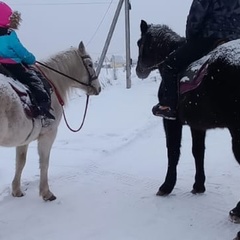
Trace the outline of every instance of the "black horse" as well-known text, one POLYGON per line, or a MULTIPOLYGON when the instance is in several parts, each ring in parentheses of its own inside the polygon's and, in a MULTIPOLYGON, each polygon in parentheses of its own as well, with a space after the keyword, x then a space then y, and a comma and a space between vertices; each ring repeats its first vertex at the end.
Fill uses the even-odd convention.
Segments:
MULTIPOLYGON (((157 195, 163 195, 171 192, 176 182, 177 171, 176 170, 180 154, 182 124, 186 124, 191 127, 192 139, 192 150, 196 166, 195 182, 193 186, 193 192, 205 192, 204 184, 205 180, 204 167, 205 133, 207 129, 220 128, 228 128, 232 137, 232 149, 236 159, 240 164, 240 59, 240 41, 237 40, 232 42, 226 43, 218 47, 209 54, 207 69, 203 77, 203 80, 198 87, 179 96, 178 112, 179 120, 174 121, 170 120, 164 120, 164 128, 166 133, 168 156, 168 169, 165 181, 160 188, 157 195)), ((182 44, 185 40, 165 25, 150 25, 142 20, 140 25, 141 33, 141 37, 138 42, 139 52, 138 61, 136 71, 139 78, 146 78, 152 70, 157 69, 161 72, 161 63, 168 55, 182 44)), ((230 211, 230 217, 235 221, 240 221, 240 201, 235 208, 230 211)))
MULTIPOLYGON (((174 49, 180 46, 183 42, 185 38, 182 38, 164 25, 148 25, 145 21, 141 21, 141 37, 138 42, 139 52, 138 61, 136 69, 137 76, 142 79, 147 78, 152 70, 159 68, 158 64, 162 62, 165 57, 174 49)), ((171 193, 176 183, 177 177, 177 165, 180 157, 180 153, 182 133, 182 122, 178 119, 175 121, 163 119, 163 124, 166 136, 166 141, 168 161, 168 168, 164 183, 160 187, 156 195, 162 196, 171 193)), ((192 142, 192 153, 194 157, 196 170, 195 177, 195 181, 193 185, 192 193, 201 193, 205 192, 204 154, 205 150, 205 140, 206 130, 198 130, 191 128, 192 142)))

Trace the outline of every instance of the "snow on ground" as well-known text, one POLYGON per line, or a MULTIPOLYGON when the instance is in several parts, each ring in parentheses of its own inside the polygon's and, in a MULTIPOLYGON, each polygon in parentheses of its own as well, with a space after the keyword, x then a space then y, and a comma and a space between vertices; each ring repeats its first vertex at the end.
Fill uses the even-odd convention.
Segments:
MULTIPOLYGON (((53 202, 44 202, 38 195, 39 172, 38 167, 38 159, 35 142, 30 145, 28 156, 28 161, 23 174, 23 185, 26 195, 22 198, 12 198, 11 193, 11 182, 14 172, 14 149, 1 148, 0 169, 0 240, 119 240, 173 240, 177 239, 192 240, 223 240, 232 239, 240 229, 239 225, 229 222, 228 213, 236 204, 240 198, 238 183, 240 169, 231 152, 231 141, 229 133, 225 130, 208 131, 206 143, 206 193, 201 195, 193 195, 189 192, 192 188, 194 173, 194 162, 191 153, 191 139, 188 126, 184 127, 181 158, 178 169, 178 181, 173 193, 166 197, 158 197, 154 195, 165 178, 167 163, 164 132, 161 119, 151 115, 151 109, 157 100, 156 95, 159 84, 158 72, 144 81, 137 78, 133 69, 132 76, 132 89, 126 89, 125 74, 122 70, 118 70, 118 80, 112 80, 111 75, 103 70, 101 74, 102 82, 109 78, 110 83, 104 89, 101 94, 90 98, 90 104, 85 125, 79 133, 70 132, 63 121, 60 126, 58 135, 52 150, 49 173, 50 187, 58 199, 53 202)), ((74 94, 66 109, 66 113, 71 126, 77 128, 82 120, 85 101, 85 96, 74 94)))

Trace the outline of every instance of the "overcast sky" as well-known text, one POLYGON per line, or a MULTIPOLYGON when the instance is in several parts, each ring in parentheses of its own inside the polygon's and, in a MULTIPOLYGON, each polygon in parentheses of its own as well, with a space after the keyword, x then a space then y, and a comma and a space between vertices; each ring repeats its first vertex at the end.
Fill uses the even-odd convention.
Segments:
MULTIPOLYGON (((30 1, 11 0, 6 2, 15 10, 19 10, 22 14, 23 21, 21 27, 18 32, 20 38, 26 47, 34 53, 39 58, 45 58, 57 51, 64 50, 71 46, 77 46, 82 39, 89 53, 95 58, 100 56, 112 22, 119 0, 49 0, 30 1)), ((154 23, 167 24, 180 35, 184 35, 186 18, 192 1, 190 0, 179 1, 173 0, 131 0, 131 4, 132 8, 130 12, 131 55, 133 59, 137 57, 137 47, 136 43, 140 35, 140 31, 139 27, 141 19, 143 19, 150 23, 154 23)), ((124 3, 121 12, 107 55, 125 55, 125 13, 124 3)))

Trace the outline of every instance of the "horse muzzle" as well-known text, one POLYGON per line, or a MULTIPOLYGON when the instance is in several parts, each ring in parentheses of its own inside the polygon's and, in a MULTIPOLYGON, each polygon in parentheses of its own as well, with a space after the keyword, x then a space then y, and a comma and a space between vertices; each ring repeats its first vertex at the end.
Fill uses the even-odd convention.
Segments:
POLYGON ((136 69, 136 73, 138 77, 138 78, 143 79, 147 78, 151 72, 151 70, 144 68, 143 68, 139 66, 137 66, 136 69))
POLYGON ((100 84, 96 84, 96 85, 93 84, 87 88, 87 95, 99 95, 101 91, 101 87, 100 84))

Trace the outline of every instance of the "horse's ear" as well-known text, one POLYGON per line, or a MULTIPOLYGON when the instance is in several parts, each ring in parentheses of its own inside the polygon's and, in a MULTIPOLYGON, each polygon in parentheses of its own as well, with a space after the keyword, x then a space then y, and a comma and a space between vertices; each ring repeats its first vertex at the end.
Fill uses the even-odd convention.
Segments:
POLYGON ((148 29, 148 25, 146 21, 142 20, 141 19, 140 30, 141 28, 141 33, 144 34, 146 33, 148 29))
POLYGON ((82 41, 81 41, 78 48, 81 53, 85 53, 85 47, 82 41))

